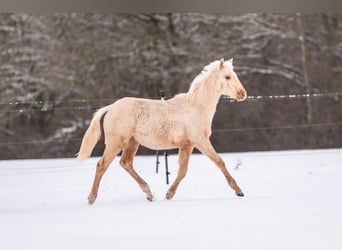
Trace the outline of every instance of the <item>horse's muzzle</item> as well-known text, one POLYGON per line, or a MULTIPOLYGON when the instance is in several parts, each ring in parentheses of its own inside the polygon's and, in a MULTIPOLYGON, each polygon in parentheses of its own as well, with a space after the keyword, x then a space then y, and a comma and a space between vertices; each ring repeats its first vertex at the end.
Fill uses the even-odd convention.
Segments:
POLYGON ((247 94, 246 90, 242 89, 240 89, 237 93, 236 97, 237 101, 243 101, 247 98, 247 94))

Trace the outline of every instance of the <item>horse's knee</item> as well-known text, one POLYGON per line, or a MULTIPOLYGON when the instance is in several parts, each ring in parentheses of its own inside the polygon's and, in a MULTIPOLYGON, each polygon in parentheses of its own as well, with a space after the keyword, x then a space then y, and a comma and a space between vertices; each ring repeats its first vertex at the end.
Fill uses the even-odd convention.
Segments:
POLYGON ((120 166, 121 165, 124 169, 126 164, 126 159, 125 161, 122 157, 119 162, 120 166))
POLYGON ((102 159, 100 159, 97 163, 96 167, 97 171, 97 172, 101 172, 105 171, 104 160, 102 159))
POLYGON ((128 169, 132 168, 132 165, 130 160, 123 157, 122 157, 119 162, 122 167, 126 170, 130 170, 128 169))

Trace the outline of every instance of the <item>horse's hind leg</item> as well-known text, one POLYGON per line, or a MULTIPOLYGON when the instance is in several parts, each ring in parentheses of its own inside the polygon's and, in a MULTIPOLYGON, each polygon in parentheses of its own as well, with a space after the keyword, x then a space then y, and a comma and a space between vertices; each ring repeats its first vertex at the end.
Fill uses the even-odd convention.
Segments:
POLYGON ((97 197, 100 182, 104 174, 117 154, 120 152, 121 148, 119 147, 114 147, 110 145, 107 145, 104 151, 103 155, 97 164, 95 176, 92 188, 90 193, 88 197, 88 201, 90 205, 94 203, 97 197))
POLYGON ((209 140, 205 140, 205 142, 200 144, 197 148, 204 154, 207 156, 217 165, 224 175, 227 181, 230 186, 235 192, 236 196, 244 196, 243 192, 242 191, 234 179, 230 174, 227 169, 223 160, 222 159, 216 152, 209 140))
POLYGON ((187 172, 188 168, 188 164, 190 156, 193 150, 193 147, 183 147, 185 148, 180 148, 179 153, 179 168, 177 177, 172 185, 166 194, 166 199, 172 199, 175 194, 179 184, 180 184, 181 181, 185 176, 187 172))
POLYGON ((135 180, 139 185, 142 190, 147 196, 147 200, 151 201, 153 200, 153 196, 150 189, 149 185, 142 179, 134 169, 133 166, 133 159, 138 149, 139 145, 139 143, 132 137, 127 145, 123 148, 123 153, 120 160, 120 164, 135 180))

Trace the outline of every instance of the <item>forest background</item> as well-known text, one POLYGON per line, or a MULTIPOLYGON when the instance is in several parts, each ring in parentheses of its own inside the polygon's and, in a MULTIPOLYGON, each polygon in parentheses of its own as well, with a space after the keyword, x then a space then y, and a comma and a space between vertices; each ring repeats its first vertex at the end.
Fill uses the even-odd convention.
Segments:
MULTIPOLYGON (((95 110, 125 96, 160 99, 159 91, 164 90, 167 98, 179 93, 187 91, 192 80, 209 62, 222 58, 234 58, 234 68, 249 95, 262 98, 251 98, 240 104, 223 98, 219 103, 213 124, 212 143, 219 152, 327 148, 342 148, 342 14, 264 14, 248 13, 236 15, 193 13, 137 14, 93 14, 71 13, 45 14, 5 13, 0 16, 0 159, 71 157, 77 152, 83 135, 95 110), (280 94, 284 98, 269 98, 280 94)), ((156 152, 141 147, 139 153, 151 154, 156 152)), ((101 154, 103 146, 98 146, 93 155, 101 154)))

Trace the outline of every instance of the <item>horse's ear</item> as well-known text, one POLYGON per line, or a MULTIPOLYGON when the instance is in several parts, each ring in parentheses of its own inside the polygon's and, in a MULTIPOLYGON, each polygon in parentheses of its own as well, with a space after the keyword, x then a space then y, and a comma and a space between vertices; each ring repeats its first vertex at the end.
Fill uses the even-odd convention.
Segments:
POLYGON ((227 61, 232 65, 233 65, 233 58, 232 58, 227 61))
POLYGON ((224 58, 221 58, 220 61, 220 69, 223 69, 224 67, 224 58))

